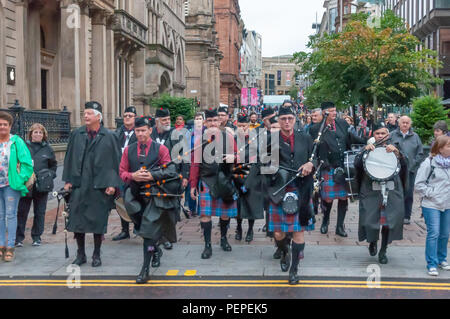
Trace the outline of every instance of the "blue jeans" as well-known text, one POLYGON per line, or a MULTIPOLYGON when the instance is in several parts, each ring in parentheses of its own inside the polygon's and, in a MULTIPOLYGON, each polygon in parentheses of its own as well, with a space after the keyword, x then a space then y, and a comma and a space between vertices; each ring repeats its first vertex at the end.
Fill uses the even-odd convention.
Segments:
POLYGON ((18 204, 21 197, 21 193, 12 189, 10 186, 0 188, 0 246, 4 247, 5 245, 6 229, 8 232, 8 238, 7 247, 11 248, 15 246, 16 233, 17 227, 17 214, 18 204))
POLYGON ((443 211, 441 211, 434 209, 422 207, 423 216, 424 216, 427 227, 426 249, 425 252, 428 269, 435 268, 440 264, 447 261, 447 246, 449 238, 450 224, 450 209, 443 211))

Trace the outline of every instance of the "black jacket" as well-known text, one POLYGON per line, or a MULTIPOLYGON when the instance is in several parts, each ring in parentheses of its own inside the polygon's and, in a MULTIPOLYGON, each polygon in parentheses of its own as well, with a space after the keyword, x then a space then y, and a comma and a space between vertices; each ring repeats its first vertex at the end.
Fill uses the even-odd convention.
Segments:
MULTIPOLYGON (((334 168, 343 166, 344 152, 351 149, 351 144, 365 144, 364 139, 360 138, 349 132, 349 124, 344 120, 336 118, 335 122, 336 126, 336 131, 331 130, 329 127, 326 127, 319 143, 317 156, 319 160, 324 160, 323 168, 334 168)), ((317 138, 321 124, 320 122, 311 126, 309 133, 314 140, 317 138)))
POLYGON ((54 152, 52 148, 48 143, 44 141, 41 143, 34 143, 30 141, 26 142, 28 148, 30 151, 32 157, 34 170, 35 174, 36 174, 43 169, 50 169, 55 173, 53 177, 56 177, 57 163, 54 152))
MULTIPOLYGON (((122 152, 122 148, 124 148, 124 145, 126 141, 126 138, 125 133, 126 129, 124 125, 122 125, 122 126, 116 129, 115 134, 116 134, 118 139, 118 143, 121 149, 121 153, 122 152)), ((136 134, 134 132, 133 134, 130 139, 128 145, 130 145, 136 142, 137 142, 136 134)), ((132 130, 134 131, 134 129, 132 130)))

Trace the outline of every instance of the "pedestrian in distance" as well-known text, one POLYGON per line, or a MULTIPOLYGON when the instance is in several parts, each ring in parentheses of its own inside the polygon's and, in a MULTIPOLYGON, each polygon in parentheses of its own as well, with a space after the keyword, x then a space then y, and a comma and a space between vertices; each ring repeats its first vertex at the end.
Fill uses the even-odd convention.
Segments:
POLYGON ((26 185, 33 173, 33 165, 31 155, 25 142, 19 136, 11 134, 11 128, 14 120, 12 116, 5 112, 0 112, 0 258, 8 262, 13 261, 15 254, 15 244, 17 225, 17 209, 20 198, 26 195, 29 191, 26 185), (6 232, 8 232, 8 236, 6 239, 6 232))
POLYGON ((36 181, 28 194, 20 199, 18 207, 18 221, 16 237, 16 247, 22 247, 25 236, 25 232, 26 224, 31 205, 33 202, 34 212, 33 225, 31 230, 32 246, 41 246, 41 236, 44 231, 46 208, 47 210, 48 193, 53 191, 57 168, 57 163, 53 149, 48 142, 48 134, 46 129, 41 123, 35 123, 30 128, 28 134, 28 140, 26 144, 31 154, 33 162, 36 181))
POLYGON ((442 135, 437 138, 432 148, 430 157, 423 162, 418 170, 415 182, 415 188, 422 198, 421 205, 423 214, 427 227, 427 234, 425 254, 426 258, 428 273, 431 276, 439 276, 438 267, 446 271, 450 270, 450 266, 447 261, 447 247, 449 238, 450 224, 450 202, 448 199, 448 193, 450 189, 450 136, 442 135))

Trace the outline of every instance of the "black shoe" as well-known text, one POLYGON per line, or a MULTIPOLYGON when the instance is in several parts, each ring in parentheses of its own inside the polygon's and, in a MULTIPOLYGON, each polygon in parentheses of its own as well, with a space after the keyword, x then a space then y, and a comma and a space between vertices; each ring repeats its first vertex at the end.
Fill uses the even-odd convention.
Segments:
POLYGON ((237 228, 236 231, 235 240, 240 241, 242 240, 242 228, 237 228))
POLYGON ((248 230, 245 240, 247 243, 251 243, 249 242, 253 241, 253 230, 248 230))
POLYGON ((290 264, 290 256, 289 252, 286 253, 282 252, 282 254, 280 262, 281 269, 283 272, 287 272, 289 270, 290 264))
POLYGON ((118 241, 126 239, 129 239, 130 237, 129 232, 126 232, 122 231, 122 232, 111 239, 114 241, 118 241))
POLYGON ((206 243, 205 246, 204 251, 202 253, 201 258, 204 259, 209 259, 212 255, 212 248, 210 243, 206 243))
POLYGON ((169 250, 171 250, 173 247, 172 243, 171 243, 168 241, 166 241, 163 245, 164 249, 169 250))
POLYGON ((153 268, 157 268, 160 267, 160 258, 162 257, 163 253, 163 251, 159 248, 157 248, 157 250, 153 255, 153 256, 152 260, 151 265, 153 268))
POLYGON ((348 235, 345 230, 344 227, 345 226, 338 226, 336 229, 336 235, 343 237, 348 237, 348 235))
POLYGON ((370 256, 376 256, 377 254, 377 242, 371 242, 369 246, 369 252, 370 256))
POLYGON ((100 256, 94 255, 93 254, 92 261, 92 267, 99 267, 103 264, 102 263, 100 256))
POLYGON ((322 225, 320 229, 321 234, 327 234, 328 232, 328 224, 322 224, 322 225))
POLYGON ((224 251, 232 251, 232 247, 229 244, 226 237, 222 237, 221 240, 221 246, 224 251))
POLYGON ((87 258, 85 254, 81 255, 76 254, 78 255, 77 256, 75 260, 74 260, 72 264, 80 266, 83 264, 85 264, 87 262, 87 258))
POLYGON ((189 209, 187 209, 184 207, 182 207, 183 214, 184 214, 186 219, 190 219, 191 211, 190 213, 189 209))
POLYGON ((386 264, 388 263, 388 259, 386 255, 386 251, 382 249, 381 249, 378 255, 379 263, 382 264, 386 264))
POLYGON ((139 284, 144 284, 148 282, 150 278, 149 275, 149 268, 147 267, 143 267, 141 270, 141 271, 136 280, 136 283, 139 284))
POLYGON ((277 249, 273 255, 273 259, 277 259, 275 260, 281 259, 281 256, 282 252, 278 247, 277 249))
POLYGON ((262 232, 267 232, 267 225, 265 224, 262 229, 262 232))
POLYGON ((297 273, 297 270, 291 270, 289 274, 289 284, 292 285, 297 285, 299 282, 300 278, 297 273))

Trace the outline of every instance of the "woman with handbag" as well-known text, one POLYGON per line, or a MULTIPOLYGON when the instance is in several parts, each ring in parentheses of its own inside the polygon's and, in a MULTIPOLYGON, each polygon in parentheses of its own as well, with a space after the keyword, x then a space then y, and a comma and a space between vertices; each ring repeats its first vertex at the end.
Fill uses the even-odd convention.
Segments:
POLYGON ((9 114, 5 112, 0 112, 0 258, 8 262, 14 260, 14 246, 16 234, 17 222, 17 209, 20 198, 28 193, 26 185, 33 173, 33 165, 31 155, 24 141, 18 135, 11 135, 11 129, 13 122, 13 117, 9 114), (6 241, 6 232, 8 233, 6 241))
POLYGON ((439 276, 438 267, 449 272, 450 266, 447 260, 447 246, 449 237, 450 225, 450 203, 448 200, 448 192, 450 188, 450 136, 443 135, 438 137, 431 150, 431 157, 423 161, 418 171, 415 183, 415 189, 422 197, 422 211, 427 227, 427 235, 425 252, 428 272, 429 276, 439 276))
POLYGON ((22 247, 25 236, 25 230, 29 212, 32 202, 34 209, 34 218, 31 233, 33 246, 41 246, 41 236, 44 230, 46 208, 47 208, 48 193, 53 190, 53 181, 56 177, 57 163, 53 149, 48 143, 48 133, 44 126, 36 122, 30 127, 28 135, 29 139, 26 144, 31 153, 34 166, 34 172, 36 176, 36 180, 27 196, 20 199, 18 210, 18 221, 16 239, 16 247, 22 247))

